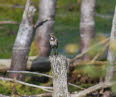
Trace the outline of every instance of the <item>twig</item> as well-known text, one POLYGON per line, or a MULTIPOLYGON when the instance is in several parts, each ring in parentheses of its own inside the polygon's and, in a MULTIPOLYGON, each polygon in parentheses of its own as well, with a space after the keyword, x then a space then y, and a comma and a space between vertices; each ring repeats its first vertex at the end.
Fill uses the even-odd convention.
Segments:
POLYGON ((96 54, 96 55, 90 62, 90 64, 94 63, 98 58, 101 54, 101 52, 104 52, 107 48, 109 46, 109 42, 105 44, 104 49, 101 49, 103 50, 96 54))
POLYGON ((91 60, 90 64, 94 63, 101 54, 102 53, 97 53, 95 57, 91 60))
POLYGON ((21 73, 32 74, 44 76, 51 78, 52 78, 52 76, 45 74, 36 72, 24 71, 6 71, 8 72, 17 73, 21 73))
POLYGON ((77 85, 71 83, 67 83, 70 85, 74 87, 76 87, 80 89, 86 89, 84 88, 83 88, 77 85))
POLYGON ((112 19, 113 17, 113 15, 111 15, 105 14, 107 15, 103 14, 96 13, 96 16, 104 19, 112 19))
POLYGON ((102 82, 104 83, 100 83, 98 84, 93 86, 81 91, 76 94, 71 94, 71 97, 81 97, 85 96, 90 93, 102 88, 104 88, 111 87, 111 86, 116 84, 116 82, 102 82))
POLYGON ((14 21, 0 21, 0 24, 18 24, 18 22, 14 21))
POLYGON ((43 93, 45 94, 40 94, 36 96, 38 97, 51 97, 53 95, 50 93, 43 93))
POLYGON ((5 7, 18 8, 24 8, 24 6, 20 5, 16 5, 4 4, 0 4, 0 7, 5 7))
MULTIPOLYGON (((40 86, 28 83, 22 81, 16 80, 15 81, 15 82, 28 86, 32 87, 39 88, 43 90, 49 92, 53 92, 50 90, 47 89, 54 89, 52 87, 48 87, 40 86)), ((7 81, 13 81, 14 83, 14 79, 8 78, 6 78, 0 77, 0 80, 7 81)))

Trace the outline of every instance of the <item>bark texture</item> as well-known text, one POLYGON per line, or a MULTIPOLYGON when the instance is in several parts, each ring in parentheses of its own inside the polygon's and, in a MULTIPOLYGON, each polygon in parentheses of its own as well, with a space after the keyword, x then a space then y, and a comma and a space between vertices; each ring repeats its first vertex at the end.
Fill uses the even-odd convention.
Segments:
MULTIPOLYGON (((116 43, 115 45, 116 41, 116 8, 115 6, 114 19, 113 17, 112 27, 110 39, 109 47, 107 59, 109 64, 108 63, 108 68, 107 68, 105 81, 108 82, 112 81, 114 76, 115 70, 116 55, 116 43)), ((104 93, 103 97, 111 97, 111 89, 110 91, 106 90, 104 93)))
POLYGON ((114 71, 114 65, 116 61, 116 43, 115 45, 116 41, 116 8, 115 6, 115 11, 113 20, 112 24, 112 28, 111 32, 110 41, 108 53, 107 59, 109 63, 109 65, 107 71, 106 77, 106 81, 111 81, 113 79, 114 71))
MULTIPOLYGON (((92 41, 95 36, 95 13, 96 9, 95 11, 96 7, 95 9, 96 5, 96 0, 82 0, 81 3, 81 15, 80 26, 80 30, 81 44, 81 53, 85 52, 90 46, 92 41)), ((86 53, 83 57, 83 59, 88 60, 89 58, 89 57, 86 53)))
MULTIPOLYGON (((33 25, 33 17, 35 12, 35 8, 31 5, 31 0, 27 0, 27 1, 23 15, 22 21, 19 28, 18 34, 15 41, 13 49, 12 59, 11 64, 11 68, 9 69, 14 70, 25 70, 26 68, 26 67, 28 56, 29 51, 32 40, 33 32, 34 32, 33 25)), ((14 78, 14 77, 20 80, 24 77, 23 76, 22 74, 18 74, 10 73, 9 76, 14 78)))
POLYGON ((51 56, 50 59, 52 69, 53 79, 53 91, 54 89, 53 93, 53 97, 69 97, 68 89, 67 78, 67 74, 69 62, 68 62, 67 58, 61 55, 57 55, 59 56, 51 56))
POLYGON ((39 56, 46 57, 48 57, 50 53, 50 49, 49 38, 49 33, 53 33, 54 31, 54 22, 56 7, 56 1, 58 0, 40 0, 39 11, 39 21, 44 21, 42 20, 48 19, 48 21, 43 25, 37 29, 36 34, 35 40, 36 40, 37 45, 39 49, 39 56))

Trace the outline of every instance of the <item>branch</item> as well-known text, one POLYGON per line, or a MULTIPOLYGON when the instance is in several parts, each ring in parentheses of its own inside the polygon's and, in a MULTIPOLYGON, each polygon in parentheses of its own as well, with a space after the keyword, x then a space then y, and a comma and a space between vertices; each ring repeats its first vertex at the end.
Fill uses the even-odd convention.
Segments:
POLYGON ((47 20, 40 21, 34 26, 35 30, 39 27, 41 26, 49 20, 50 19, 45 19, 47 20))
POLYGON ((85 54, 94 48, 99 45, 105 44, 105 43, 109 42, 109 38, 108 38, 104 40, 100 42, 99 42, 86 50, 86 51, 78 55, 69 61, 72 63, 79 58, 80 58, 85 54))
POLYGON ((77 85, 71 83, 67 83, 70 85, 77 88, 81 89, 82 90, 86 88, 83 88, 77 85))
MULTIPOLYGON (((36 72, 24 71, 6 71, 9 72, 14 73, 18 73, 31 74, 39 75, 51 78, 54 78, 52 76, 45 74, 36 72)), ((68 83, 69 85, 80 89, 85 89, 77 85, 70 83, 68 83)))
POLYGON ((24 71, 8 71, 6 72, 18 73, 31 74, 39 75, 47 77, 52 78, 52 76, 45 74, 36 72, 24 71))
POLYGON ((76 94, 71 94, 71 97, 82 97, 87 95, 88 94, 100 89, 103 88, 111 87, 111 86, 116 84, 116 82, 103 82, 105 83, 100 83, 91 87, 88 88, 84 90, 79 92, 76 94))
POLYGON ((24 6, 20 5, 16 5, 4 4, 0 4, 0 7, 5 7, 18 8, 24 8, 24 6))
POLYGON ((90 64, 94 63, 98 58, 100 55, 101 57, 102 52, 106 51, 107 47, 109 46, 109 42, 105 44, 103 49, 98 53, 96 55, 90 62, 90 64))
MULTIPOLYGON (((88 94, 100 89, 103 88, 111 87, 111 86, 116 84, 116 82, 103 82, 105 83, 100 83, 91 87, 90 87, 75 94, 71 94, 71 97, 79 97, 86 96, 88 94)), ((50 93, 45 94, 47 93, 43 94, 36 95, 40 97, 42 97, 40 96, 45 97, 53 95, 50 93), (47 95, 48 96, 46 96, 46 95, 47 95)), ((0 80, 10 81, 14 81, 12 78, 12 80, 8 78, 1 78, 0 76, 0 80)), ((21 82, 21 81, 20 80, 20 82, 21 82)), ((19 82, 18 81, 18 83, 19 83, 19 82)), ((24 85, 25 85, 25 84, 24 83, 24 85)), ((6 95, 6 97, 7 97, 7 96, 6 95)), ((8 95, 8 97, 9 97, 9 96, 8 95)))
POLYGON ((96 16, 104 19, 112 19, 114 17, 111 15, 105 14, 107 15, 103 14, 96 13, 96 16))
MULTIPOLYGON (((52 93, 42 93, 44 94, 33 95, 21 96, 19 97, 51 97, 52 95, 52 93)), ((10 97, 12 96, 8 96, 0 94, 0 97, 10 97)))
POLYGON ((0 24, 18 24, 18 22, 14 21, 0 21, 0 24))
POLYGON ((45 94, 40 94, 36 96, 38 97, 52 97, 52 93, 43 93, 45 94))
POLYGON ((8 96, 0 94, 0 97, 11 97, 9 96, 8 96))
POLYGON ((17 82, 17 83, 28 86, 32 87, 39 88, 43 90, 48 92, 52 92, 53 91, 47 89, 54 89, 52 87, 48 87, 40 86, 28 83, 22 81, 16 80, 10 78, 6 78, 0 77, 0 80, 7 81, 17 82))
MULTIPOLYGON (((0 59, 0 72, 5 72, 10 69, 10 67, 11 59, 0 59)), ((86 61, 85 61, 79 60, 81 61, 76 61, 72 64, 70 64, 70 67, 81 66, 88 65, 88 62, 86 61)), ((101 66, 107 64, 107 61, 95 61, 93 62, 92 63, 90 62, 89 61, 90 66, 92 64, 96 66, 101 66)), ((29 57, 28 62, 27 60, 27 65, 26 70, 29 70, 30 72, 32 65, 32 60, 35 59, 36 56, 32 57, 29 57)), ((35 68, 40 68, 37 66, 36 66, 35 68)), ((116 64, 116 63, 115 62, 115 64, 116 64)), ((34 67, 33 66, 33 68, 34 68, 34 67)), ((38 69, 36 69, 36 70, 37 70, 38 69)))

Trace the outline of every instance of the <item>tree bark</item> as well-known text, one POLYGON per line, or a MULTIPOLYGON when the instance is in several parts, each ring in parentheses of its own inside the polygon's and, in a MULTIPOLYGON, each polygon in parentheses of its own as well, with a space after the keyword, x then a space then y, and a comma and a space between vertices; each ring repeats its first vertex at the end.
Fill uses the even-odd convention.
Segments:
MULTIPOLYGON (((109 64, 108 63, 108 68, 107 68, 105 81, 108 82, 112 81, 114 76, 115 70, 116 55, 116 43, 115 45, 116 41, 116 8, 115 6, 114 19, 113 17, 112 27, 110 39, 109 47, 107 59, 109 64)), ((110 91, 106 90, 104 93, 103 97, 111 97, 111 89, 110 91)))
MULTIPOLYGON (((32 40, 33 32, 34 32, 33 25, 33 17, 35 12, 35 8, 31 5, 31 0, 27 0, 27 1, 24 12, 23 16, 22 21, 19 28, 18 34, 15 41, 13 49, 12 59, 11 64, 11 68, 9 69, 14 70, 25 70, 26 68, 26 67, 28 56, 29 51, 32 40)), ((24 79, 23 78, 23 75, 21 74, 11 73, 10 72, 9 77, 16 78, 20 80, 24 79)))
MULTIPOLYGON (((85 51, 90 47, 91 43, 95 36, 95 14, 96 4, 96 0, 82 0, 81 3, 81 15, 80 26, 80 30, 81 44, 81 53, 85 52, 85 51)), ((89 55, 85 54, 83 57, 84 60, 88 60, 89 59, 89 55)))
POLYGON ((68 62, 67 58, 61 55, 57 55, 59 56, 51 56, 50 59, 51 64, 52 68, 53 80, 53 97, 69 97, 68 89, 67 78, 67 74, 69 62, 68 62))
POLYGON ((114 65, 116 61, 116 43, 115 45, 116 41, 116 8, 115 6, 115 11, 112 25, 112 29, 110 38, 110 42, 109 47, 107 59, 109 63, 109 65, 107 69, 106 76, 106 81, 111 81, 113 79, 114 73, 114 65))
POLYGON ((36 34, 35 40, 39 49, 39 56, 42 57, 48 57, 50 53, 49 37, 49 33, 53 33, 54 31, 54 21, 55 17, 56 5, 56 1, 58 0, 40 0, 39 13, 39 19, 37 20, 42 21, 46 19, 49 19, 46 23, 37 29, 36 34))

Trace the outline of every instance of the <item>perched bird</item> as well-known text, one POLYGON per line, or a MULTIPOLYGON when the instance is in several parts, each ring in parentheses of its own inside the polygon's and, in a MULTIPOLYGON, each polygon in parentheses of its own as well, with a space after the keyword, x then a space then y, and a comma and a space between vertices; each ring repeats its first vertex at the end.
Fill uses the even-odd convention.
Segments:
POLYGON ((50 33, 50 37, 49 41, 51 48, 54 53, 54 55, 57 55, 58 53, 57 48, 58 50, 58 41, 54 34, 55 33, 50 33))

